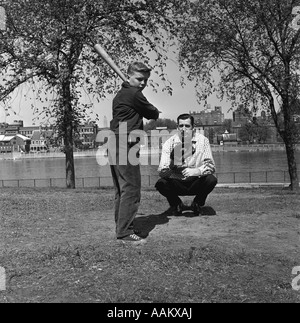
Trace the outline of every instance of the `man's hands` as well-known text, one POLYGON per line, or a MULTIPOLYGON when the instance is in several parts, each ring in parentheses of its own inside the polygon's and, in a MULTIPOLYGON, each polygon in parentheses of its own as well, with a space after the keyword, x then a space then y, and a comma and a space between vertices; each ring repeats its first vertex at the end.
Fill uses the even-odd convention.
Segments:
POLYGON ((187 168, 183 170, 182 173, 185 177, 185 178, 195 176, 197 177, 201 175, 201 172, 199 168, 187 168))
POLYGON ((206 175, 214 173, 214 167, 210 160, 205 160, 205 163, 199 168, 184 168, 186 169, 182 170, 182 173, 185 177, 186 178, 194 176, 198 177, 204 175, 206 175))

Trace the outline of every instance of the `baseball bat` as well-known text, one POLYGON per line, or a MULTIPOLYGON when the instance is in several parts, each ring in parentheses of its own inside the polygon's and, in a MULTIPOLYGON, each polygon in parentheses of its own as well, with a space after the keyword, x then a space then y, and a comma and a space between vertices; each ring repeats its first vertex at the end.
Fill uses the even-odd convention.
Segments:
MULTIPOLYGON (((97 44, 93 46, 95 47, 94 48, 99 55, 113 70, 125 83, 128 80, 119 68, 112 59, 101 45, 97 44)), ((160 110, 159 113, 162 113, 160 110)))
POLYGON ((124 82, 128 80, 119 68, 108 54, 101 45, 97 44, 94 47, 96 51, 99 55, 112 69, 124 82))

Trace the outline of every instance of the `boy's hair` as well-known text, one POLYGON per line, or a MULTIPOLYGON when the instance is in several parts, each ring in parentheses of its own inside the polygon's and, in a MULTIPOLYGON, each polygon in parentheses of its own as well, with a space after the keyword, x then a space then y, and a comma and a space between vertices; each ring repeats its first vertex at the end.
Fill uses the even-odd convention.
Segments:
POLYGON ((188 114, 182 114, 178 116, 177 120, 177 124, 179 124, 179 120, 185 120, 190 119, 191 121, 192 128, 194 125, 194 117, 192 115, 188 114))
POLYGON ((128 75, 131 75, 136 72, 140 72, 149 73, 151 72, 151 68, 147 67, 144 63, 138 62, 134 62, 130 64, 127 71, 128 75))

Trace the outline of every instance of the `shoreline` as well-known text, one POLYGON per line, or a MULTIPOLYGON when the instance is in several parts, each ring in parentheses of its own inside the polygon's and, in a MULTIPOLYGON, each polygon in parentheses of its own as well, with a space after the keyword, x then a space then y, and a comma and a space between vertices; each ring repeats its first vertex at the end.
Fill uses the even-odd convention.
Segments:
MULTIPOLYGON (((224 146, 216 145, 211 145, 212 153, 223 153, 234 152, 238 153, 243 152, 253 152, 276 151, 285 151, 285 148, 284 144, 262 144, 258 145, 222 145, 224 146)), ((10 153, 0 154, 0 160, 16 160, 31 159, 54 158, 65 158, 65 154, 62 152, 57 152, 26 154, 17 152, 10 153)), ((85 158, 90 157, 105 156, 106 152, 106 149, 100 149, 96 150, 84 151, 78 152, 74 152, 74 158, 85 158)), ((141 148, 140 153, 142 155, 156 155, 161 153, 161 149, 156 148, 151 150, 149 149, 141 148)), ((300 143, 296 147, 296 151, 300 151, 300 143)))

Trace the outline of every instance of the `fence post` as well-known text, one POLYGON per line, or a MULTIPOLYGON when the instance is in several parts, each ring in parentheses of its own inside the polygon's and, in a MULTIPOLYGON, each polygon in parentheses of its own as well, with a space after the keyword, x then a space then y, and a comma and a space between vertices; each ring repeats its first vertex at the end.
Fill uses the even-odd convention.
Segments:
POLYGON ((286 171, 284 171, 284 184, 286 181, 286 171))
POLYGON ((0 291, 5 291, 6 289, 6 273, 4 268, 2 267, 0 267, 0 291))

